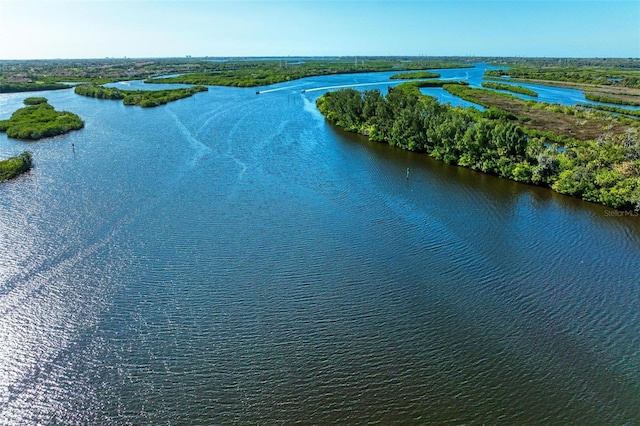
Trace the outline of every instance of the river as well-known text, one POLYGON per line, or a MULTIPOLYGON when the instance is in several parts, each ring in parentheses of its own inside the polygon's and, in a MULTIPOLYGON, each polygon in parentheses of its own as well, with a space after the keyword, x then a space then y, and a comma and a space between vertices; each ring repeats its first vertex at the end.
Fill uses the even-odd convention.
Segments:
MULTIPOLYGON (((0 137, 0 153, 3 158, 29 148, 34 153, 35 170, 0 187, 0 424, 179 425, 304 423, 461 424, 632 424, 640 423, 640 218, 555 193, 452 166, 345 133, 325 122, 313 104, 327 87, 359 84, 386 90, 391 72, 317 77, 256 89, 210 87, 210 91, 154 109, 123 106, 120 102, 79 97, 70 90, 43 93, 55 108, 77 113, 87 122, 84 130, 33 144, 0 137)), ((29 94, 0 95, 0 118, 7 118, 29 94)), ((445 77, 476 75, 479 70, 451 70, 445 77)))

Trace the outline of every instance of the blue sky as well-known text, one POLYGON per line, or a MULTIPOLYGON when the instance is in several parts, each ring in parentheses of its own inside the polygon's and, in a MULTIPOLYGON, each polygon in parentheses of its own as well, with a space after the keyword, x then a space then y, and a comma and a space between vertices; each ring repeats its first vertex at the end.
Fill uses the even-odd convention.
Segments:
POLYGON ((0 59, 197 56, 292 56, 357 55, 457 55, 579 57, 640 57, 640 1, 549 1, 485 1, 479 0, 415 1, 259 1, 85 0, 0 0, 0 59))

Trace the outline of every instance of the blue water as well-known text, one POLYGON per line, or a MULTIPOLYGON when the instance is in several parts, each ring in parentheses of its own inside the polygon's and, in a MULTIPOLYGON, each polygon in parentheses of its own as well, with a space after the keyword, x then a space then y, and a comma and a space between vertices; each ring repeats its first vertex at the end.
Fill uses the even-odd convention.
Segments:
MULTIPOLYGON (((76 112, 87 122, 84 130, 32 144, 0 137, 0 156, 8 156, 29 148, 36 158, 33 172, 0 186, 0 424, 342 424, 363 423, 402 424, 638 424, 640 413, 640 219, 546 190, 492 177, 346 134, 326 123, 313 102, 329 87, 361 84, 386 90, 389 73, 316 77, 257 89, 211 87, 209 91, 152 110, 125 106, 120 102, 79 97, 69 90, 42 93, 56 108, 76 112)), ((28 94, 0 95, 0 118, 8 117, 28 94)))

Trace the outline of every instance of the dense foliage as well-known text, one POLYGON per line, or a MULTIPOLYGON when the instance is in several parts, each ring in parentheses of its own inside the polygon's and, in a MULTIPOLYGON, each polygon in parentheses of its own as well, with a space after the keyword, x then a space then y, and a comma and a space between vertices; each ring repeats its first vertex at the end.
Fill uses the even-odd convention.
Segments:
POLYGON ((54 83, 8 83, 0 83, 0 93, 10 93, 25 92, 36 91, 55 90, 68 89, 70 86, 64 84, 54 83))
POLYGON ((103 86, 92 84, 83 84, 75 87, 74 92, 79 95, 101 99, 105 99, 118 100, 124 99, 125 93, 119 89, 115 88, 107 88, 103 86))
POLYGON ((0 120, 0 132, 6 132, 8 137, 29 140, 35 140, 67 133, 73 130, 77 130, 84 127, 84 123, 76 114, 65 111, 56 111, 51 105, 46 102, 42 102, 19 109, 13 113, 11 117, 7 120, 0 120))
POLYGON ((138 105, 144 107, 154 107, 191 96, 197 93, 208 91, 208 88, 204 86, 196 86, 189 88, 174 89, 157 91, 127 91, 123 100, 124 105, 138 105))
POLYGON ((492 82, 483 82, 481 87, 498 90, 502 90, 526 95, 533 97, 538 97, 538 93, 530 89, 520 86, 508 84, 492 82))
POLYGON ((49 102, 48 101, 48 99, 43 97, 31 97, 24 99, 24 101, 23 101, 25 105, 36 105, 49 102))
POLYGON ((199 92, 208 91, 208 88, 203 86, 196 86, 189 88, 174 89, 153 91, 139 90, 123 90, 115 88, 107 88, 103 86, 91 84, 85 84, 75 87, 75 93, 83 96, 92 97, 100 99, 123 100, 124 105, 138 105, 144 107, 153 107, 184 98, 189 97, 199 92))
POLYGON ((493 118, 490 112, 481 113, 475 109, 465 110, 440 104, 432 98, 421 96, 413 90, 405 90, 402 85, 392 89, 384 96, 377 90, 361 92, 351 89, 327 93, 317 100, 317 106, 327 119, 349 131, 368 135, 371 140, 385 142, 400 148, 428 154, 447 163, 466 167, 522 182, 550 187, 559 192, 621 209, 640 208, 640 139, 637 130, 630 130, 622 136, 605 135, 597 141, 577 142, 560 150, 549 145, 544 137, 531 136, 524 128, 503 117, 493 118))
POLYGON ((33 164, 31 151, 24 151, 23 153, 17 156, 8 158, 8 159, 0 161, 0 182, 17 177, 17 176, 30 170, 33 164))
POLYGON ((397 79, 401 80, 418 79, 439 78, 440 74, 427 71, 421 71, 419 72, 414 72, 400 73, 392 75, 389 79, 397 79))

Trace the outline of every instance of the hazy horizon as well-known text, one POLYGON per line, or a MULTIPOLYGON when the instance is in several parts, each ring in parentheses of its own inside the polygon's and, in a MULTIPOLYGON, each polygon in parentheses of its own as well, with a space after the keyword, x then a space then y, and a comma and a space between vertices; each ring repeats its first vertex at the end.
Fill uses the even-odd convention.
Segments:
POLYGON ((104 57, 72 57, 64 58, 60 57, 42 58, 16 58, 0 59, 0 61, 76 61, 141 60, 192 59, 196 60, 200 59, 209 60, 275 60, 286 59, 290 60, 301 59, 364 58, 439 58, 447 59, 448 58, 454 59, 458 58, 475 59, 494 58, 513 59, 602 59, 623 60, 627 59, 634 60, 640 59, 640 57, 631 57, 611 56, 607 57, 599 56, 505 56, 497 55, 493 56, 485 55, 415 55, 359 55, 286 55, 270 56, 266 55, 254 56, 194 56, 190 55, 186 56, 137 56, 131 57, 127 56, 119 57, 108 56, 104 57))
POLYGON ((0 0, 0 60, 63 59, 225 57, 324 57, 347 56, 424 56, 513 57, 640 58, 640 2, 630 1, 350 1, 204 1, 143 0, 133 1, 93 0, 0 0))

